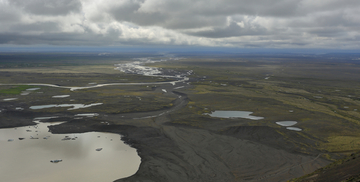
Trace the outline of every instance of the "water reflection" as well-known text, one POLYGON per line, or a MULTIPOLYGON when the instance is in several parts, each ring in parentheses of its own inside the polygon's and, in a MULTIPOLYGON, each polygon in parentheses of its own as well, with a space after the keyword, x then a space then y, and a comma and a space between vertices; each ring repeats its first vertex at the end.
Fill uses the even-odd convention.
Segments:
POLYGON ((30 88, 25 90, 29 91, 33 91, 41 89, 39 88, 30 88))
POLYGON ((264 119, 264 117, 252 116, 251 114, 254 112, 246 111, 215 111, 210 114, 206 114, 213 117, 228 118, 244 118, 253 120, 257 120, 264 119))
POLYGON ((286 129, 296 131, 302 131, 302 129, 297 127, 286 127, 286 129))
POLYGON ((54 95, 56 96, 52 96, 52 98, 65 98, 71 96, 69 95, 54 95))
POLYGON ((287 128, 285 129, 296 131, 302 131, 302 129, 297 127, 291 127, 299 122, 296 121, 280 121, 275 123, 281 126, 285 126, 287 128))
POLYGON ((298 123, 296 122, 298 121, 280 121, 275 123, 281 126, 292 126, 298 123))
POLYGON ((55 104, 45 105, 31 106, 28 108, 36 110, 37 109, 41 109, 57 107, 73 107, 68 109, 69 110, 73 110, 77 109, 86 108, 99 105, 101 105, 104 103, 94 103, 86 105, 82 104, 57 104, 59 105, 55 104))
MULTIPOLYGON (((8 129, 0 129, 0 153, 1 157, 0 170, 1 180, 9 182, 15 181, 46 182, 50 181, 54 182, 61 181, 111 181, 132 175, 137 171, 140 164, 140 158, 137 154, 136 150, 125 144, 120 139, 120 135, 115 134, 94 132, 79 134, 52 134, 48 132, 47 126, 52 124, 40 123, 38 125, 29 127, 23 127, 8 129), (64 161, 57 163, 52 163, 49 161, 57 159, 61 159, 64 161), (62 140, 65 136, 76 139, 72 140, 62 140), (104 148, 100 151, 96 151, 97 148, 104 148), (19 138, 25 138, 20 141, 19 138)), ((37 119, 44 119, 46 117, 37 119)))
POLYGON ((7 101, 16 100, 19 98, 5 98, 7 99, 3 99, 3 101, 7 101))

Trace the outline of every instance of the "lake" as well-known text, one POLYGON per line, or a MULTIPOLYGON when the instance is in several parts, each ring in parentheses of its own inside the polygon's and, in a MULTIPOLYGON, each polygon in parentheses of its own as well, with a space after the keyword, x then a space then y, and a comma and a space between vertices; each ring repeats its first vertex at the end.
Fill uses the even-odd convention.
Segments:
MULTIPOLYGON (((0 170, 1 181, 12 182, 24 181, 31 182, 39 182, 88 181, 96 182, 111 181, 133 175, 138 170, 141 160, 137 154, 136 149, 130 147, 120 140, 120 135, 116 134, 106 133, 92 132, 80 134, 51 134, 48 130, 47 126, 60 123, 46 123, 36 122, 40 124, 35 126, 31 126, 6 129, 0 129, 0 153, 1 157, 0 170), (58 163, 51 163, 50 160, 63 160, 58 163)), ((39 120, 44 119, 55 118, 54 117, 35 118, 39 120)))

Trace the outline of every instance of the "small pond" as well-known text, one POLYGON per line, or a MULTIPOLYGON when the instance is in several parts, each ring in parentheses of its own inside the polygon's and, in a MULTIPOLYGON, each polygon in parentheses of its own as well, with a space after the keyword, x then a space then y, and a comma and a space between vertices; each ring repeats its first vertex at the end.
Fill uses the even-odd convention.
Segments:
POLYGON ((298 123, 296 122, 298 121, 280 121, 275 123, 281 126, 292 126, 298 123))
POLYGON ((286 127, 286 129, 291 130, 298 131, 302 131, 302 129, 297 127, 286 127))
POLYGON ((52 96, 52 98, 65 98, 71 96, 69 95, 54 95, 56 96, 52 96))
POLYGON ((297 127, 291 127, 299 122, 296 121, 280 121, 275 123, 281 126, 285 126, 287 128, 285 129, 296 131, 302 131, 302 129, 297 127))
POLYGON ((30 88, 25 90, 29 91, 33 91, 41 89, 39 88, 30 88))
POLYGON ((67 110, 73 110, 77 109, 86 108, 99 105, 101 105, 104 103, 94 103, 92 104, 85 105, 83 104, 57 104, 59 105, 55 104, 45 105, 31 106, 28 108, 36 110, 37 109, 41 109, 57 107, 72 107, 67 110))
POLYGON ((209 114, 206 113, 206 115, 210 115, 211 117, 228 118, 243 118, 247 119, 256 120, 264 119, 264 117, 254 116, 250 115, 254 112, 246 111, 215 111, 209 114))
POLYGON ((3 99, 3 101, 7 101, 16 100, 19 98, 5 98, 7 99, 3 99))
POLYGON ((85 113, 81 114, 76 114, 75 117, 77 116, 77 117, 81 116, 90 117, 98 116, 100 114, 96 113, 85 113))

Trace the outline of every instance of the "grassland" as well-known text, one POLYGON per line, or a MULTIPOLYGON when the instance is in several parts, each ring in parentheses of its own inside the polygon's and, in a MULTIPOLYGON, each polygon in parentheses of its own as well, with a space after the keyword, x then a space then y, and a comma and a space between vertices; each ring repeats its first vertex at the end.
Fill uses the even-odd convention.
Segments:
POLYGON ((1 89, 0 92, 1 95, 18 95, 22 93, 20 92, 26 91, 24 90, 31 88, 35 88, 32 86, 25 85, 21 85, 19 86, 8 86, 8 88, 1 89))
MULTIPOLYGON (((251 115, 266 117, 260 121, 238 122, 238 125, 261 126, 269 126, 273 128, 282 128, 274 122, 286 120, 294 120, 300 122, 296 125, 304 130, 298 134, 310 136, 317 142, 310 147, 325 153, 336 154, 331 156, 336 158, 337 154, 347 154, 360 149, 360 134, 360 95, 358 82, 360 78, 360 65, 351 61, 347 63, 339 62, 323 58, 305 61, 292 58, 286 59, 281 58, 277 59, 251 58, 233 59, 229 58, 209 59, 188 59, 175 63, 163 63, 155 65, 166 68, 195 70, 192 76, 198 80, 192 83, 194 89, 186 91, 190 100, 188 107, 182 110, 186 115, 180 113, 173 116, 175 123, 199 127, 211 128, 213 119, 201 114, 217 110, 241 110, 255 112, 251 115)), ((285 134, 283 135, 297 145, 310 146, 301 140, 294 140, 285 134)), ((218 122, 225 122, 230 119, 222 119, 218 122)))
POLYGON ((336 161, 311 173, 301 177, 290 180, 290 182, 300 182, 313 181, 322 182, 333 181, 352 182, 356 182, 360 180, 360 176, 358 170, 360 166, 360 152, 355 152, 342 159, 336 161))

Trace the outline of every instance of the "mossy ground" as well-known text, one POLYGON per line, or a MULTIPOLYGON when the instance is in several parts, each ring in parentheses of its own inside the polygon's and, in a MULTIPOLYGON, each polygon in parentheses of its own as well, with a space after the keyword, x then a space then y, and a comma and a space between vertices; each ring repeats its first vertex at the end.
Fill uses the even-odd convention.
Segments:
POLYGON ((190 100, 188 107, 184 108, 177 114, 173 114, 174 123, 189 125, 199 127, 206 127, 213 122, 225 122, 232 119, 215 119, 202 114, 217 110, 231 110, 252 111, 252 115, 265 117, 265 120, 243 122, 238 120, 238 125, 267 126, 275 128, 280 128, 275 121, 294 120, 300 122, 295 126, 304 129, 300 132, 318 139, 316 145, 312 146, 325 153, 341 153, 345 154, 351 151, 360 150, 360 135, 360 94, 360 87, 356 84, 360 75, 360 68, 359 64, 327 63, 323 60, 317 60, 313 62, 304 62, 300 60, 279 60, 237 59, 230 59, 220 58, 218 59, 189 59, 174 63, 163 62, 157 64, 157 66, 174 69, 181 69, 194 70, 192 77, 198 80, 192 83, 194 89, 186 91, 190 100), (338 77, 333 74, 349 71, 348 76, 342 74, 338 77), (323 64, 327 65, 326 69, 322 69, 323 64))
POLYGON ((18 86, 6 86, 0 89, 0 95, 16 95, 21 94, 21 92, 25 91, 27 89, 31 88, 35 88, 34 86, 20 85, 18 86))

